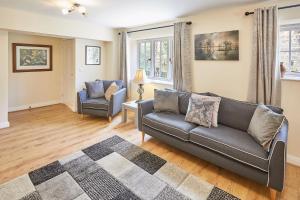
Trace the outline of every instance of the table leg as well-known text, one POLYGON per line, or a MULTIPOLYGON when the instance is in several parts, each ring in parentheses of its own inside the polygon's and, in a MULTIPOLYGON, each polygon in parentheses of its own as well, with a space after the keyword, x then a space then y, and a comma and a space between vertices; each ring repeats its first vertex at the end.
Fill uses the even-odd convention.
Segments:
POLYGON ((135 127, 138 128, 138 111, 135 111, 135 127))
POLYGON ((127 110, 123 105, 122 107, 122 121, 124 124, 127 120, 127 110))

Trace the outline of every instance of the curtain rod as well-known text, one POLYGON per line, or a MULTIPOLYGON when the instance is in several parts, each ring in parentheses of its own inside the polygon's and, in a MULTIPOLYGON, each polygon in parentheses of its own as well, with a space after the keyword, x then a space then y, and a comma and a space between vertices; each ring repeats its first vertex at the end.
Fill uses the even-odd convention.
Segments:
MULTIPOLYGON (((165 26, 154 27, 152 28, 143 29, 132 31, 127 32, 127 33, 131 33, 145 31, 151 30, 165 28, 172 27, 175 25, 167 25, 165 26)), ((191 22, 186 22, 187 25, 191 25, 193 23, 191 22)), ((122 33, 118 33, 119 35, 122 33)))
MULTIPOLYGON (((281 7, 278 8, 279 10, 284 9, 298 7, 300 7, 300 4, 296 4, 294 5, 293 5, 281 7)), ((245 12, 245 16, 248 16, 254 14, 254 12, 245 12)))

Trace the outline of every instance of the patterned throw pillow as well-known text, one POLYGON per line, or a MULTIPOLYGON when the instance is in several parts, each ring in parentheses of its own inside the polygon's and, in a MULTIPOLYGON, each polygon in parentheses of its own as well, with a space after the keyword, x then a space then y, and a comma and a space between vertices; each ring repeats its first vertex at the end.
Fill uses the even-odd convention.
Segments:
POLYGON ((111 97, 114 93, 118 91, 119 87, 117 86, 116 82, 115 82, 111 83, 111 84, 107 89, 105 93, 105 96, 106 100, 110 101, 111 97))
POLYGON ((218 115, 219 107, 221 99, 221 97, 206 96, 204 95, 193 94, 191 95, 195 98, 199 98, 204 101, 210 101, 214 102, 214 107, 212 119, 212 126, 214 127, 218 127, 218 115))
POLYGON ((204 101, 200 98, 196 96, 196 97, 192 95, 189 101, 189 104, 187 112, 185 119, 185 121, 191 122, 200 125, 210 128, 212 124, 213 115, 214 107, 214 101, 204 101))

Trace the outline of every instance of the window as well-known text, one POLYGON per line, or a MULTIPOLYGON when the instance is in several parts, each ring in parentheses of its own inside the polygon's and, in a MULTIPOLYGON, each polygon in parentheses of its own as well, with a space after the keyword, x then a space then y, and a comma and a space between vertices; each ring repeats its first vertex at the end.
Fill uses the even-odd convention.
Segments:
POLYGON ((138 41, 138 60, 139 68, 145 69, 146 74, 149 79, 166 81, 170 82, 172 79, 172 72, 173 50, 173 38, 158 38, 156 39, 142 40, 138 41))
POLYGON ((300 24, 291 24, 289 25, 285 25, 281 26, 280 33, 280 42, 279 40, 280 48, 280 63, 284 65, 287 69, 288 74, 293 75, 300 75, 300 28, 300 24))

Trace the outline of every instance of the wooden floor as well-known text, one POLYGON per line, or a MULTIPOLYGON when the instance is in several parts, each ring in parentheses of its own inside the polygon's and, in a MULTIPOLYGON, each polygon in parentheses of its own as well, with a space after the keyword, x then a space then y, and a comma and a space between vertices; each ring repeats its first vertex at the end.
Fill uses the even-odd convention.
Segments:
MULTIPOLYGON (((167 145, 149 136, 146 136, 146 142, 141 144, 141 134, 134 127, 132 113, 128 123, 122 125, 120 115, 114 118, 111 124, 105 119, 94 118, 86 116, 83 120, 79 114, 71 112, 65 105, 59 104, 57 105, 34 109, 30 111, 22 111, 9 114, 10 128, 0 130, 0 184, 58 159, 71 153, 89 146, 103 139, 116 134, 171 162, 191 173, 242 199, 269 199, 269 190, 263 186, 215 166, 167 145)), ((300 199, 300 168, 288 164, 287 169, 285 191, 280 195, 280 199, 284 199, 293 200, 300 199)))

